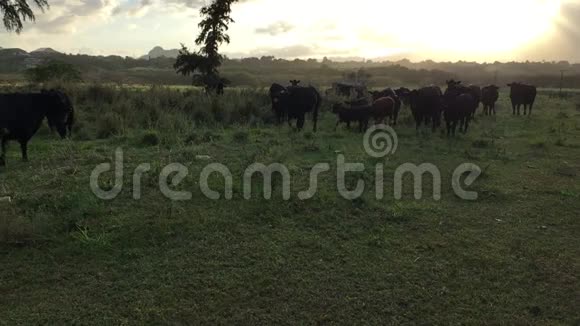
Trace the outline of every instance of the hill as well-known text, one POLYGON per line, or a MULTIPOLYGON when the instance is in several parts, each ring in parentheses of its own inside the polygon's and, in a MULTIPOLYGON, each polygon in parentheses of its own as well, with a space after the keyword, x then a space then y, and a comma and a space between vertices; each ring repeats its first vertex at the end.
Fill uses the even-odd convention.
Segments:
POLYGON ((177 58, 178 54, 179 54, 179 50, 177 49, 166 50, 159 46, 155 46, 147 55, 145 55, 139 58, 142 59, 146 59, 167 58, 177 58))
MULTIPOLYGON (((560 71, 565 69, 564 88, 580 88, 580 64, 571 64, 567 62, 507 62, 481 63, 460 61, 455 63, 430 61, 414 62, 407 60, 374 62, 370 61, 335 61, 327 59, 320 61, 315 59, 303 60, 284 60, 268 56, 259 58, 225 59, 221 68, 223 76, 230 80, 232 86, 263 87, 275 82, 286 84, 289 79, 300 79, 305 84, 320 86, 328 86, 337 81, 364 76, 364 81, 371 87, 400 86, 416 86, 434 84, 443 85, 447 79, 456 78, 464 82, 483 85, 494 83, 501 86, 514 81, 528 82, 543 87, 560 87, 560 71)), ((187 85, 191 84, 191 79, 176 74, 173 68, 178 50, 166 50, 161 47, 154 47, 146 57, 137 58, 116 56, 94 56, 79 54, 74 55, 61 53, 50 48, 41 48, 29 53, 21 49, 0 49, 0 79, 9 81, 15 78, 22 79, 23 73, 26 69, 53 60, 61 61, 78 67, 83 74, 83 80, 90 82, 99 82, 132 84, 187 85)))

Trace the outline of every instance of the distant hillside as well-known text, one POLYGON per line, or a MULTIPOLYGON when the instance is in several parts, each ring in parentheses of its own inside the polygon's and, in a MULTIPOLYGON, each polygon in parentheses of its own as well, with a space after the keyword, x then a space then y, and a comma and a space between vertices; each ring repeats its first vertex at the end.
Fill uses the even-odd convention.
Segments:
POLYGON ((0 57, 15 57, 28 56, 29 54, 24 50, 17 48, 0 48, 0 57))
POLYGON ((179 50, 177 49, 166 50, 159 46, 155 46, 147 55, 141 57, 140 59, 146 59, 167 58, 177 58, 178 54, 179 54, 179 50))
POLYGON ((39 49, 32 51, 31 54, 59 54, 61 53, 51 48, 39 48, 39 49))
MULTIPOLYGON (((310 84, 318 86, 328 86, 337 81, 348 80, 362 76, 370 87, 420 86, 433 84, 444 85, 447 79, 459 79, 467 83, 483 85, 494 83, 504 87, 507 83, 515 81, 527 82, 543 87, 560 87, 560 70, 565 70, 564 87, 580 88, 580 64, 571 64, 567 62, 497 62, 491 63, 461 62, 436 62, 432 61, 414 62, 407 60, 374 62, 363 61, 305 60, 286 60, 266 56, 259 58, 225 59, 219 71, 235 86, 265 87, 274 82, 287 84, 289 80, 296 79, 302 80, 303 84, 310 84)), ((29 53, 21 49, 0 48, 0 79, 10 80, 17 76, 21 78, 26 69, 54 60, 73 65, 81 71, 85 81, 96 82, 135 84, 182 85, 191 84, 192 78, 177 75, 173 67, 178 50, 165 50, 160 47, 155 47, 145 56, 139 59, 112 55, 108 56, 95 56, 79 54, 64 54, 49 48, 41 48, 29 53)))

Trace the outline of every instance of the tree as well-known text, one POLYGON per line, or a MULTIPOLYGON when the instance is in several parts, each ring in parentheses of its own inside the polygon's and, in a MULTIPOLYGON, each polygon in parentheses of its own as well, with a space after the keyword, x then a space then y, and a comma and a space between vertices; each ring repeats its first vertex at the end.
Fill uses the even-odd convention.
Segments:
POLYGON ((67 63, 56 61, 52 61, 45 64, 32 68, 26 69, 25 75, 27 80, 32 83, 44 83, 52 81, 71 82, 78 82, 82 81, 81 72, 74 66, 67 63))
MULTIPOLYGON (((27 0, 0 0, 0 11, 3 15, 3 21, 5 28, 9 31, 14 31, 19 34, 23 28, 23 22, 28 20, 35 21, 35 16, 27 0)), ((47 0, 32 0, 39 8, 42 12, 49 7, 47 0)))
POLYGON ((228 24, 235 22, 230 16, 231 10, 231 5, 238 0, 214 0, 212 4, 201 9, 200 13, 204 18, 199 24, 201 31, 195 41, 196 45, 201 46, 199 50, 195 52, 190 52, 188 48, 182 44, 182 48, 179 52, 174 68, 176 72, 186 76, 193 75, 193 83, 205 86, 207 91, 216 89, 219 93, 227 81, 219 76, 219 68, 225 58, 219 52, 219 46, 223 43, 230 43, 229 34, 227 36, 228 24))

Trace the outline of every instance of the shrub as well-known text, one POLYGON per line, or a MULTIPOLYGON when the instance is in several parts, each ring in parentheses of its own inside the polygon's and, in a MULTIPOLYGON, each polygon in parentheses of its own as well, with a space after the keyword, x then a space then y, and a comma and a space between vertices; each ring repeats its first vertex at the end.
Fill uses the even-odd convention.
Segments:
POLYGON ((33 68, 30 68, 25 71, 25 75, 27 80, 32 83, 43 83, 56 81, 68 83, 69 82, 82 82, 81 73, 75 66, 67 63, 56 61, 52 61, 45 64, 39 65, 33 68))

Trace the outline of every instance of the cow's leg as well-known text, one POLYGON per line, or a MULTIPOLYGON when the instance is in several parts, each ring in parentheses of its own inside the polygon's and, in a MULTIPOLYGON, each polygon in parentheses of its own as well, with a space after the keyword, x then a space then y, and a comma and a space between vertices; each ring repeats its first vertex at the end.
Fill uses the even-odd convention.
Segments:
POLYGON ((514 117, 516 114, 516 105, 514 104, 512 104, 513 112, 514 117))
POLYGON ((439 127, 437 118, 438 117, 434 116, 432 118, 432 132, 435 133, 438 127, 439 127))
POLYGON ((316 110, 313 113, 313 132, 316 133, 317 131, 318 115, 318 110, 314 109, 316 110))
POLYGON ((19 140, 20 146, 21 147, 22 159, 24 162, 28 162, 27 147, 28 140, 21 139, 23 140, 19 140))
POLYGON ((361 129, 360 131, 361 133, 366 132, 367 129, 368 131, 369 121, 367 118, 366 120, 362 120, 361 123, 361 129))
POLYGON ((300 115, 302 116, 298 117, 297 122, 297 127, 300 132, 303 128, 305 123, 305 115, 300 115))
POLYGON ((447 122, 447 135, 448 137, 454 134, 454 125, 452 121, 448 121, 450 122, 447 122))
POLYGON ((466 118, 464 122, 464 126, 463 133, 466 134, 468 130, 470 120, 468 119, 470 118, 466 118))
POLYGON ((529 109, 529 115, 533 114, 532 113, 532 111, 534 103, 531 103, 529 109))
POLYGON ((7 141, 7 136, 5 135, 4 134, 0 128, 1 147, 0 160, 0 166, 5 166, 5 157, 7 141))
POLYGON ((335 126, 334 131, 337 131, 337 129, 339 125, 341 122, 342 121, 338 120, 335 126))

